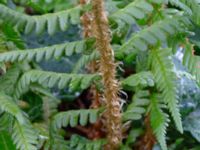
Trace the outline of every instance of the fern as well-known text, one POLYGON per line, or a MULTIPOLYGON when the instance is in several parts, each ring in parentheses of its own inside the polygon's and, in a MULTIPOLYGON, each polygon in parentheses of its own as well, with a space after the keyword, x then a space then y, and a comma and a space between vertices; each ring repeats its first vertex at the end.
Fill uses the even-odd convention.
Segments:
POLYGON ((6 130, 4 131, 10 132, 12 129, 13 123, 16 119, 17 118, 13 118, 15 117, 9 113, 1 113, 0 127, 0 131, 6 130))
POLYGON ((154 85, 154 80, 153 76, 151 72, 139 72, 139 73, 132 75, 122 81, 122 85, 125 87, 128 86, 126 87, 133 89, 131 88, 138 87, 148 87, 146 86, 153 87, 154 85))
POLYGON ((2 53, 0 53, 0 62, 14 62, 27 61, 31 61, 36 60, 34 61, 39 62, 45 59, 46 60, 48 60, 52 58, 58 58, 64 55, 65 56, 70 56, 74 54, 75 53, 80 54, 78 53, 83 53, 91 49, 91 45, 93 42, 93 40, 82 40, 84 41, 73 42, 56 45, 51 46, 47 47, 40 48, 27 50, 19 50, 2 53))
POLYGON ((188 6, 192 11, 192 19, 195 23, 199 25, 200 23, 200 16, 199 12, 200 8, 199 1, 197 0, 181 0, 181 2, 182 2, 188 6))
MULTIPOLYGON (((151 126, 157 140, 160 145, 162 150, 167 150, 166 134, 169 121, 169 117, 166 112, 167 107, 179 131, 183 133, 181 118, 179 111, 176 82, 176 76, 173 65, 172 58, 173 55, 169 49, 178 45, 181 39, 185 39, 194 22, 199 25, 200 20, 199 12, 200 8, 198 0, 111 0, 105 1, 108 13, 104 11, 104 0, 95 0, 91 1, 92 11, 82 14, 91 8, 88 0, 74 0, 67 3, 63 0, 12 0, 16 4, 16 10, 11 9, 8 0, 0 0, 0 23, 1 27, 0 32, 0 93, 0 130, 2 131, 0 137, 0 149, 9 149, 7 146, 13 146, 10 149, 29 150, 37 150, 41 149, 48 150, 93 150, 108 149, 129 149, 133 148, 136 141, 142 134, 143 125, 139 130, 135 130, 135 124, 144 125, 143 115, 149 114, 151 126), (88 30, 95 39, 85 39, 46 47, 31 49, 25 49, 21 39, 28 36, 24 34, 34 33, 38 34, 47 33, 50 35, 60 31, 64 33, 70 25, 78 25, 78 29, 88 30), (39 70, 38 63, 44 60, 57 59, 68 56, 72 56, 77 53, 80 58, 73 67, 72 73, 63 73, 51 72, 39 70), (22 111, 18 105, 22 106, 19 100, 21 97, 29 108, 33 108, 32 97, 36 92, 39 104, 43 106, 43 115, 40 111, 40 123, 34 119, 31 123, 26 113, 22 111), (95 128, 91 131, 95 134, 85 135, 98 140, 90 140, 80 136, 76 135, 74 131, 70 129, 70 134, 66 134, 62 127, 72 127, 83 126, 88 132, 88 124, 95 128), (119 100, 121 95, 119 95, 118 79, 121 79, 123 90, 127 91, 126 95, 132 95, 132 101, 127 103, 123 108, 123 113, 119 100), (94 60, 98 62, 96 68, 100 68, 101 73, 87 74, 79 74, 85 66, 94 60), (44 15, 29 15, 16 11, 20 9, 28 11, 44 15), (123 68, 124 72, 118 70, 115 58, 124 64, 123 68), (64 97, 70 96, 77 97, 78 101, 62 101, 64 97), (104 136, 102 130, 105 126, 107 128, 106 133, 107 139, 102 139, 98 136, 104 136), (102 127, 96 128, 96 124, 93 124, 102 118, 102 127), (102 90, 99 94, 93 85, 90 91, 89 87, 95 81, 96 87, 102 90), (87 105, 75 110, 74 104, 83 105, 87 105), (107 106, 105 112, 105 116, 101 117, 105 108, 100 107, 102 104, 107 106), (126 132, 128 138, 124 138, 122 143, 122 134, 126 132), (140 30, 135 32, 134 24, 138 25, 140 30), (13 42, 15 48, 9 46, 9 41, 13 42), (100 94, 106 100, 101 103, 100 94), (114 31, 110 31, 109 24, 111 26, 114 31), (121 127, 121 121, 126 123, 121 127), (101 79, 104 85, 99 84, 101 79), (22 32, 22 38, 18 35, 22 32), (13 140, 12 144, 9 134, 13 140), (30 89, 30 93, 25 94, 30 89), (85 97, 87 101, 82 101, 85 97), (83 27, 79 26, 82 22, 83 27), (8 139, 4 140, 7 135, 8 139), (162 47, 170 47, 165 49, 162 47), (4 135, 4 131, 8 133, 4 135)), ((199 57, 192 54, 192 45, 187 42, 183 60, 183 63, 200 84, 199 57)), ((152 130, 148 128, 144 141, 140 141, 145 145, 137 144, 144 147, 148 146, 151 150, 149 143, 154 142, 148 134, 152 130)), ((65 40, 58 34, 53 37, 59 40, 65 40)), ((45 45, 52 44, 52 41, 48 41, 45 45)), ((74 41, 74 39, 69 39, 66 41, 74 41)), ((29 36, 32 41, 32 34, 29 36)), ((146 127, 150 126, 145 122, 146 127)), ((34 107, 38 104, 34 102, 34 107)), ((24 111, 29 112, 23 107, 24 111)))
POLYGON ((128 54, 133 51, 135 53, 137 53, 139 51, 143 51, 147 50, 148 46, 152 46, 157 44, 157 42, 162 42, 166 41, 167 37, 174 34, 181 32, 185 32, 185 27, 190 26, 191 24, 187 17, 176 17, 174 18, 166 19, 159 22, 157 22, 149 27, 144 29, 141 31, 133 35, 127 42, 123 44, 119 50, 117 52, 118 57, 125 54, 128 54))
POLYGON ((144 0, 138 0, 134 1, 125 7, 126 8, 121 9, 118 11, 114 13, 110 16, 110 20, 111 19, 114 21, 118 22, 120 25, 120 21, 125 22, 131 25, 132 24, 136 22, 135 20, 138 19, 142 19, 148 14, 153 11, 153 6, 149 3, 144 0))
POLYGON ((153 74, 154 74, 155 82, 158 89, 158 90, 162 92, 162 96, 163 100, 168 106, 169 109, 176 124, 178 130, 182 133, 183 131, 180 113, 179 112, 177 96, 177 90, 175 80, 176 82, 176 75, 173 70, 173 65, 171 57, 170 59, 171 51, 168 49, 155 49, 151 51, 149 58, 149 64, 153 74))
POLYGON ((74 127, 78 125, 79 123, 82 126, 84 126, 88 124, 89 123, 95 123, 100 115, 101 109, 87 109, 85 110, 71 110, 66 112, 62 112, 55 115, 52 120, 52 125, 54 130, 58 129, 62 127, 67 127, 69 124, 72 127, 74 127))
POLYGON ((53 143, 50 143, 45 144, 44 150, 50 150, 48 149, 57 150, 70 150, 69 144, 67 140, 66 142, 65 140, 62 136, 57 134, 53 134, 53 142, 51 140, 49 141, 53 143))
POLYGON ((152 94, 151 97, 151 108, 150 115, 151 125, 154 133, 158 141, 161 146, 162 150, 167 150, 166 137, 166 129, 168 125, 169 119, 168 120, 168 115, 164 113, 161 109, 159 105, 158 98, 159 97, 155 94, 152 94))
POLYGON ((15 87, 17 81, 21 73, 21 71, 18 65, 14 65, 16 66, 11 66, 13 67, 9 69, 6 74, 5 74, 1 77, 0 78, 1 87, 0 85, 0 91, 5 91, 3 92, 9 95, 13 94, 15 87))
POLYGON ((59 30, 64 31, 67 29, 67 25, 69 22, 73 24, 78 24, 80 23, 81 7, 79 6, 76 7, 65 11, 61 11, 56 13, 42 15, 40 16, 29 16, 15 11, 1 4, 0 5, 0 19, 2 19, 5 21, 3 22, 8 22, 15 26, 19 31, 22 30, 27 34, 33 31, 39 34, 45 31, 46 27, 47 28, 47 32, 51 35, 55 33, 55 32, 59 30))
POLYGON ((17 149, 24 150, 37 150, 38 138, 38 136, 34 129, 33 129, 29 123, 24 124, 20 124, 20 123, 16 121, 13 128, 12 137, 13 140, 16 145, 17 149))
POLYGON ((141 119, 142 115, 147 111, 145 110, 147 109, 143 108, 149 104, 149 98, 148 100, 149 92, 147 91, 137 91, 135 95, 133 96, 131 104, 129 104, 127 109, 126 110, 123 114, 123 119, 124 121, 133 120, 137 120, 141 119))
POLYGON ((35 70, 31 70, 23 75, 19 80, 16 86, 16 89, 14 93, 16 99, 18 98, 24 93, 28 90, 30 84, 35 82, 47 87, 51 88, 55 86, 58 86, 59 89, 62 89, 69 85, 69 86, 72 91, 74 90, 81 89, 81 90, 84 89, 88 88, 88 87, 92 81, 98 78, 99 78, 99 76, 94 74, 89 75, 79 74, 70 74, 58 73, 42 71, 35 70))
POLYGON ((0 106, 1 110, 2 110, 9 113, 14 116, 15 116, 17 120, 21 123, 25 122, 24 121, 24 119, 21 111, 18 107, 13 101, 11 97, 8 96, 3 93, 0 93, 0 104, 1 104, 0 106))
POLYGON ((70 140, 70 148, 76 150, 83 150, 81 149, 90 150, 101 150, 103 145, 107 144, 106 143, 106 141, 102 139, 91 141, 79 136, 75 135, 74 134, 70 140))

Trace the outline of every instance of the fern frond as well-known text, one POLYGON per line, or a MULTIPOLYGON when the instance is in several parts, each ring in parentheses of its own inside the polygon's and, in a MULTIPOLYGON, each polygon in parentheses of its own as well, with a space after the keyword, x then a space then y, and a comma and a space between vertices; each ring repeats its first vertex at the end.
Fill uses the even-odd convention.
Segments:
POLYGON ((51 132, 50 135, 50 139, 48 139, 44 146, 44 150, 70 150, 69 143, 69 142, 64 139, 64 137, 59 134, 55 132, 49 131, 51 132))
POLYGON ((124 121, 133 120, 137 120, 141 119, 142 115, 147 111, 145 110, 147 109, 143 108, 149 104, 149 98, 148 100, 149 92, 150 91, 139 91, 137 92, 136 92, 132 99, 132 103, 128 105, 128 106, 127 110, 123 113, 123 119, 124 121))
POLYGON ((165 19, 161 21, 157 22, 151 26, 146 28, 139 32, 133 35, 127 42, 123 44, 119 50, 117 51, 117 55, 130 54, 132 51, 136 53, 139 51, 143 51, 147 50, 148 46, 157 44, 157 42, 161 42, 166 41, 167 37, 168 37, 177 33, 184 32, 185 32, 186 28, 187 27, 191 25, 191 23, 188 18, 184 17, 174 17, 176 18, 165 19))
POLYGON ((37 142, 38 137, 37 132, 32 128, 31 124, 27 123, 23 124, 21 124, 17 121, 16 121, 13 128, 12 137, 13 140, 16 145, 17 149, 24 150, 37 150, 37 148, 38 140, 37 142))
POLYGON ((162 94, 163 102, 167 104, 168 108, 169 109, 176 124, 177 129, 182 133, 183 131, 182 125, 180 112, 179 111, 178 102, 177 89, 175 81, 176 81, 176 75, 174 71, 173 70, 174 68, 172 60, 170 56, 171 56, 171 51, 168 49, 155 49, 151 51, 149 59, 150 69, 151 67, 152 72, 154 75, 155 82, 158 89, 158 90, 162 92, 162 94))
POLYGON ((156 138, 158 141, 162 149, 163 150, 167 150, 166 137, 166 132, 169 120, 168 117, 168 115, 164 113, 161 109, 159 105, 159 103, 157 99, 157 95, 153 94, 152 93, 151 100, 151 109, 150 114, 151 126, 156 137, 156 138))
POLYGON ((88 124, 89 123, 95 123, 97 120, 102 110, 100 109, 83 109, 81 110, 72 110, 64 112, 61 112, 55 115, 52 119, 52 126, 54 130, 56 130, 62 127, 67 127, 68 125, 72 127, 74 127, 80 124, 82 126, 84 126, 88 124))
POLYGON ((20 75, 21 71, 18 66, 14 66, 12 67, 8 70, 6 74, 5 74, 1 77, 0 78, 1 87, 0 85, 0 91, 2 91, 6 94, 10 95, 13 94, 16 84, 20 75))
POLYGON ((62 56, 70 56, 76 53, 78 54, 88 50, 91 48, 91 40, 85 40, 81 41, 73 42, 68 43, 60 44, 47 47, 33 49, 23 50, 19 50, 11 51, 3 53, 0 53, 0 62, 14 62, 27 61, 31 61, 36 60, 34 61, 39 62, 45 59, 46 60, 48 60, 52 58, 58 58, 62 56))
POLYGON ((189 7, 192 11, 192 19, 196 24, 200 25, 200 12, 199 14, 200 8, 200 4, 198 0, 181 0, 181 2, 182 2, 189 7))
POLYGON ((4 22, 7 22, 11 24, 16 27, 19 31, 21 30, 25 32, 27 34, 33 31, 39 34, 43 32, 47 29, 47 32, 51 35, 55 33, 55 32, 59 30, 64 31, 67 29, 69 23, 76 24, 80 23, 81 7, 79 6, 65 11, 61 11, 56 13, 49 14, 45 14, 40 16, 29 16, 15 11, 1 4, 0 5, 0 19, 4 20, 4 22))
POLYGON ((183 60, 182 64, 183 62, 183 64, 195 78, 198 84, 200 84, 200 58, 199 56, 195 56, 193 53, 193 46, 189 43, 188 42, 185 46, 185 50, 183 60))
POLYGON ((71 74, 59 73, 43 71, 35 70, 31 70, 23 75, 19 80, 17 84, 16 89, 14 93, 15 98, 18 98, 24 93, 28 90, 30 84, 33 83, 38 83, 44 86, 44 87, 48 87, 51 88, 56 86, 60 89, 62 89, 66 87, 67 85, 73 91, 78 89, 82 90, 88 88, 92 81, 98 78, 99 78, 99 76, 95 74, 71 74))
POLYGON ((134 1, 125 7, 126 8, 121 9, 118 11, 114 13, 110 16, 110 19, 117 22, 118 23, 120 23, 120 21, 124 22, 131 25, 132 24, 136 22, 135 20, 138 19, 142 19, 149 13, 153 11, 153 6, 148 2, 144 0, 137 0, 135 1, 134 1))
POLYGON ((140 72, 136 74, 130 76, 122 81, 122 85, 125 87, 127 86, 128 88, 132 88, 132 91, 134 87, 148 87, 146 86, 153 87, 154 85, 154 78, 151 72, 147 72, 143 71, 144 72, 140 72))
POLYGON ((24 118, 21 111, 17 105, 17 104, 13 102, 12 98, 8 96, 3 93, 0 93, 0 106, 1 110, 2 110, 9 113, 15 117, 16 117, 17 120, 21 123, 25 122, 24 121, 24 118))
POLYGON ((106 142, 104 139, 92 140, 94 141, 92 141, 85 138, 81 137, 77 135, 73 135, 70 140, 70 148, 76 150, 101 150, 104 144, 105 146, 106 142))
POLYGON ((0 128, 1 132, 3 130, 5 130, 9 132, 11 131, 13 124, 13 123, 16 119, 14 116, 8 113, 3 113, 5 114, 1 114, 0 121, 0 128))

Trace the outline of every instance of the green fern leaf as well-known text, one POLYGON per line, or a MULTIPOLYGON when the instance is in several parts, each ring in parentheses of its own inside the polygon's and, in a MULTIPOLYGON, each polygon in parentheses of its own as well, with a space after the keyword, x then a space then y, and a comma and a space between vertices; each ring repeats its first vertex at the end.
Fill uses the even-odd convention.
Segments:
POLYGON ((192 19, 196 24, 200 25, 200 16, 199 12, 200 8, 199 1, 197 0, 181 0, 181 2, 188 6, 192 11, 192 19))
POLYGON ((55 86, 58 86, 58 88, 62 89, 68 86, 73 90, 77 90, 78 89, 82 90, 88 88, 91 82, 94 80, 99 78, 99 76, 95 74, 71 74, 59 73, 43 71, 35 70, 31 70, 23 75, 19 80, 17 84, 16 88, 14 92, 14 96, 17 100, 23 93, 27 92, 28 89, 30 84, 33 83, 38 83, 44 86, 44 87, 48 87, 51 88, 55 86))
POLYGON ((176 75, 174 71, 173 70, 173 65, 171 57, 170 59, 171 53, 172 52, 168 49, 155 49, 151 51, 150 56, 149 62, 151 70, 154 75, 155 82, 158 89, 158 90, 162 92, 162 96, 163 100, 168 106, 169 109, 176 124, 178 130, 182 133, 183 131, 181 119, 181 117, 178 106, 177 93, 177 89, 175 81, 176 81, 176 75))
POLYGON ((123 86, 128 88, 129 90, 130 88, 133 89, 135 87, 148 87, 146 86, 153 87, 154 85, 154 78, 151 72, 147 72, 143 71, 145 72, 140 72, 136 74, 130 76, 122 81, 122 84, 123 86))
POLYGON ((169 119, 168 120, 168 115, 164 113, 161 109, 159 105, 159 103, 157 99, 157 95, 153 94, 152 93, 151 100, 151 108, 150 115, 151 125, 154 133, 158 141, 161 146, 162 150, 167 150, 166 137, 166 129, 168 125, 169 119))
POLYGON ((0 91, 4 91, 5 94, 12 95, 14 91, 16 84, 20 75, 21 71, 19 68, 19 66, 15 65, 9 69, 6 74, 5 74, 1 77, 0 78, 1 87, 0 85, 0 91))
POLYGON ((8 113, 3 113, 2 115, 1 113, 1 117, 0 120, 1 118, 0 123, 0 129, 1 131, 5 130, 9 132, 10 132, 11 128, 12 130, 13 122, 17 119, 15 118, 14 117, 14 116, 8 113))
POLYGON ((100 139, 91 141, 87 139, 77 135, 73 135, 70 140, 70 148, 76 150, 83 150, 81 149, 90 150, 101 150, 103 146, 104 144, 105 146, 106 142, 104 139, 100 139))
POLYGON ((125 54, 130 54, 131 52, 136 53, 138 53, 138 51, 143 51, 147 50, 148 46, 152 45, 152 46, 157 44, 158 41, 162 42, 166 41, 167 37, 176 33, 184 32, 186 31, 185 27, 187 27, 191 25, 191 22, 185 17, 174 17, 176 18, 165 19, 159 22, 157 22, 151 26, 146 28, 139 32, 133 35, 127 42, 123 44, 116 54, 117 57, 122 56, 125 54), (183 26, 184 23, 184 28, 183 26))
POLYGON ((91 48, 91 39, 87 40, 86 40, 75 42, 73 42, 56 45, 51 46, 42 48, 31 49, 25 50, 19 50, 2 53, 0 55, 0 62, 13 62, 26 61, 31 61, 36 60, 34 61, 39 62, 45 59, 46 60, 48 60, 52 58, 58 58, 64 55, 65 56, 70 56, 74 54, 75 53, 80 54, 78 53, 83 53, 89 49, 91 48))
POLYGON ((149 104, 149 98, 148 100, 149 92, 147 91, 137 91, 133 97, 132 99, 132 103, 128 105, 128 106, 127 110, 123 113, 123 119, 124 121, 133 120, 137 120, 141 119, 142 115, 147 111, 145 110, 147 109, 143 108, 149 104))
POLYGON ((0 106, 1 110, 2 110, 9 113, 15 117, 16 117, 17 120, 21 123, 25 122, 24 121, 24 118, 21 111, 17 105, 17 104, 14 103, 11 97, 8 96, 3 93, 0 93, 0 106))
POLYGON ((32 125, 28 123, 24 124, 20 124, 20 123, 16 121, 13 128, 12 137, 13 140, 16 145, 17 149, 24 150, 37 150, 37 145, 38 143, 37 138, 38 140, 37 132, 30 126, 32 125))
POLYGON ((44 146, 44 150, 70 150, 69 143, 69 142, 64 139, 65 138, 60 135, 56 133, 51 133, 51 137, 50 140, 47 141, 44 146))
POLYGON ((85 110, 71 110, 66 112, 62 112, 55 115, 52 120, 52 126, 54 130, 58 129, 62 127, 67 127, 68 125, 72 127, 74 127, 80 124, 82 126, 84 126, 88 124, 89 123, 95 123, 100 115, 101 109, 89 109, 85 110))
POLYGON ((19 30, 21 30, 21 29, 27 34, 33 31, 39 34, 45 31, 46 28, 47 30, 47 32, 51 35, 55 33, 55 32, 59 30, 64 31, 67 29, 67 25, 70 21, 73 24, 80 24, 81 8, 82 7, 78 6, 65 11, 61 11, 56 13, 49 14, 45 14, 40 16, 29 16, 15 11, 1 4, 0 5, 0 19, 5 20, 3 21, 8 22, 14 26, 19 30))

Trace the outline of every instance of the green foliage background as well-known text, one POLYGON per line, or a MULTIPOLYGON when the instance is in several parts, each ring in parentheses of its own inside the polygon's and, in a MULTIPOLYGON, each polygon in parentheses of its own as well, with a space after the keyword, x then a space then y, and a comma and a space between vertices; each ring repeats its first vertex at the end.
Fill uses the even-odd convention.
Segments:
MULTIPOLYGON (((95 39, 84 39, 81 34, 83 29, 80 23, 80 16, 91 9, 91 5, 80 6, 78 0, 0 0, 0 94, 0 150, 35 150, 39 149, 50 150, 66 150, 93 149, 100 150, 106 142, 106 138, 91 140, 85 135, 78 134, 71 129, 80 126, 88 126, 96 122, 103 112, 105 107, 94 109, 88 108, 92 100, 84 96, 88 91, 92 83, 99 92, 103 91, 103 87, 99 73, 89 74, 86 67, 91 61, 99 59, 99 54, 94 47, 95 39), (86 108, 81 108, 76 102, 81 98, 86 108)), ((199 61, 199 46, 200 5, 198 0, 107 0, 106 5, 112 36, 112 45, 115 52, 116 62, 120 62, 117 77, 121 82, 123 94, 120 95, 124 103, 122 109, 122 116, 124 127, 126 131, 120 150, 134 149, 147 130, 144 121, 146 117, 150 116, 150 125, 157 142, 154 146, 153 150, 199 150, 200 134, 199 128, 200 124, 200 94, 199 84, 200 80, 199 61)))

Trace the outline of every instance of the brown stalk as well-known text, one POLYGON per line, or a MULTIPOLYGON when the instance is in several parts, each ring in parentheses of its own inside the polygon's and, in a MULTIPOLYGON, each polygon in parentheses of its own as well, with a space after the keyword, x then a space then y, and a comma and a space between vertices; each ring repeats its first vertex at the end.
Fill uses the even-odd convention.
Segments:
MULTIPOLYGON (((102 119, 99 119, 98 121, 88 127, 86 131, 88 132, 86 134, 89 139, 93 139, 104 138, 105 133, 103 131, 103 126, 102 119)), ((93 37, 92 26, 92 13, 90 12, 86 12, 81 16, 81 20, 83 31, 83 36, 84 38, 88 38, 93 37)), ((91 98, 91 104, 90 108, 98 108, 101 106, 100 101, 100 94, 96 88, 95 85, 92 85, 89 91, 89 94, 91 94, 90 100, 91 98)), ((98 64, 96 60, 94 60, 89 64, 87 68, 89 73, 96 73, 98 70, 98 64)), ((80 4, 83 5, 90 3, 90 0, 80 0, 80 4)))
MULTIPOLYGON (((88 38, 93 37, 92 30, 92 13, 90 12, 85 12, 81 17, 81 21, 83 29, 83 36, 84 38, 88 38)), ((90 90, 90 92, 92 95, 92 101, 93 99, 91 106, 91 108, 98 108, 100 105, 99 99, 100 95, 94 85, 93 85, 90 90)), ((97 68, 97 63, 98 62, 94 61, 90 63, 88 67, 88 71, 91 73, 96 73, 98 66, 97 68)), ((89 0, 80 0, 80 4, 83 5, 87 4, 91 1, 89 0)))
POLYGON ((135 147, 135 149, 140 150, 152 150, 156 142, 156 139, 153 133, 150 122, 150 115, 148 114, 145 119, 145 123, 146 129, 145 134, 141 137, 140 142, 139 140, 135 147))
POLYGON ((92 4, 93 10, 92 8, 93 17, 92 24, 93 34, 96 39, 96 46, 101 55, 100 60, 100 74, 101 72, 104 87, 104 91, 103 96, 105 102, 106 108, 105 114, 104 115, 106 119, 106 123, 107 133, 108 144, 105 147, 106 150, 116 150, 118 149, 122 139, 121 128, 121 120, 120 103, 120 99, 118 96, 119 88, 119 84, 116 78, 116 65, 114 61, 114 53, 112 48, 110 44, 111 41, 110 32, 108 21, 105 10, 104 9, 104 1, 102 0, 92 0, 92 4))

